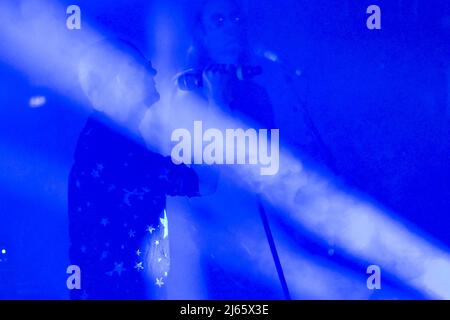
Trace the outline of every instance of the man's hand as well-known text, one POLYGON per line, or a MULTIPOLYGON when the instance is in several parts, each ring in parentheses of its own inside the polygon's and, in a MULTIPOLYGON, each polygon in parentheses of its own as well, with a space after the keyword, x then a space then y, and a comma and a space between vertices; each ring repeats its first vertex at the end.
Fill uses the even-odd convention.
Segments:
POLYGON ((231 87, 232 81, 236 79, 235 72, 233 72, 233 66, 222 64, 213 64, 206 68, 203 72, 203 81, 207 96, 210 101, 211 102, 221 107, 228 107, 232 100, 231 87))

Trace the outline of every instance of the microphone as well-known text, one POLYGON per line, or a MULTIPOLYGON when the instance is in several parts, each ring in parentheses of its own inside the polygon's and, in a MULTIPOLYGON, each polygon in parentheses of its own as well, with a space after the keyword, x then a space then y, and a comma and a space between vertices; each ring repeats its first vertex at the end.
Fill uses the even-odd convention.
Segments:
MULTIPOLYGON (((190 69, 176 76, 178 86, 180 90, 187 91, 191 91, 203 87, 203 70, 190 69)), ((248 80, 253 78, 258 75, 262 74, 263 71, 261 66, 239 66, 237 67, 233 65, 217 65, 217 67, 235 76, 240 81, 244 80, 248 80)))

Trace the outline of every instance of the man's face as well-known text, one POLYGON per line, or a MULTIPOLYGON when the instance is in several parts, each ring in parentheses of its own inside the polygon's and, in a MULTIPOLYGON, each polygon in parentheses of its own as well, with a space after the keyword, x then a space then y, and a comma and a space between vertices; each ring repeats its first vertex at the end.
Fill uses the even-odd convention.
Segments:
POLYGON ((148 108, 159 100, 160 96, 156 88, 154 78, 156 71, 152 66, 151 61, 146 61, 143 57, 137 56, 132 57, 126 57, 118 73, 117 80, 120 92, 124 99, 126 99, 126 104, 133 106, 142 105, 148 108))
POLYGON ((242 42, 243 36, 242 19, 239 8, 233 0, 211 0, 206 3, 202 17, 202 22, 204 29, 204 44, 210 57, 217 63, 225 63, 232 64, 237 62, 242 50, 242 42))

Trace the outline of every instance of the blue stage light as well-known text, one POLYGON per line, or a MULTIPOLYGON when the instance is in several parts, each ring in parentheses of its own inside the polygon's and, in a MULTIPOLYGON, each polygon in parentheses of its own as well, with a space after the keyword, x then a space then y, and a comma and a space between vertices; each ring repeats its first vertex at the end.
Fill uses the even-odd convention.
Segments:
MULTIPOLYGON (((234 167, 233 174, 228 180, 239 180, 250 190, 260 193, 275 206, 282 209, 293 224, 306 229, 324 241, 335 243, 328 253, 331 257, 338 250, 367 263, 376 263, 383 267, 390 274, 431 297, 448 299, 450 295, 450 257, 447 249, 434 244, 433 239, 426 236, 417 230, 400 222, 398 217, 355 193, 336 186, 333 180, 314 173, 314 169, 306 165, 288 150, 283 150, 281 156, 284 166, 280 174, 270 179, 263 179, 258 171, 252 171, 251 167, 234 167)), ((27 74, 40 74, 44 66, 51 65, 54 73, 62 76, 53 88, 65 94, 72 83, 70 75, 77 73, 77 55, 71 53, 73 48, 80 49, 81 43, 67 36, 68 31, 53 27, 54 20, 50 16, 17 23, 8 18, 15 17, 4 3, 0 12, 0 18, 5 18, 7 28, 0 31, 0 38, 6 43, 2 58, 27 74), (39 37, 29 32, 37 20, 54 36, 39 37), (64 52, 57 57, 53 57, 55 52, 64 52), (23 53, 15 55, 14 48, 23 53), (52 42, 47 39, 58 39, 52 42)), ((299 279, 293 286, 298 286, 300 292, 315 287, 318 295, 325 296, 330 290, 324 280, 323 287, 317 288, 317 279, 310 270, 318 268, 310 264, 298 253, 286 247, 285 252, 289 251, 289 259, 285 259, 285 267, 291 275, 298 275, 300 271, 311 276, 307 279, 299 279)), ((197 103, 191 106, 184 104, 182 111, 153 116, 158 122, 158 129, 162 124, 165 118, 170 122, 164 128, 170 129, 186 127, 193 124, 192 116, 208 114, 197 103), (177 124, 174 118, 183 122, 177 124)), ((226 114, 216 113, 210 117, 210 127, 225 128, 246 127, 245 125, 231 121, 226 114)), ((151 145, 161 140, 171 141, 162 131, 158 131, 156 138, 146 139, 151 145)), ((120 53, 114 52, 104 56, 114 67, 114 60, 120 58, 120 53)), ((85 37, 90 43, 96 36, 95 31, 85 31, 85 37)), ((334 274, 328 274, 325 267, 320 272, 324 274, 324 278, 331 278, 334 274)), ((277 56, 267 53, 269 60, 277 61, 277 56)), ((242 239, 250 241, 252 237, 242 235, 242 239)), ((160 88, 162 93, 171 91, 166 88, 160 88)), ((161 222, 167 226, 166 216, 161 222)), ((1 252, 4 256, 7 250, 2 248, 1 252)), ((260 264, 265 267, 271 262, 260 264)), ((88 25, 83 25, 84 30, 88 29, 88 25)), ((41 98, 33 102, 42 102, 41 98)), ((152 116, 153 108, 148 115, 152 116)), ((164 98, 160 106, 164 105, 164 98)))

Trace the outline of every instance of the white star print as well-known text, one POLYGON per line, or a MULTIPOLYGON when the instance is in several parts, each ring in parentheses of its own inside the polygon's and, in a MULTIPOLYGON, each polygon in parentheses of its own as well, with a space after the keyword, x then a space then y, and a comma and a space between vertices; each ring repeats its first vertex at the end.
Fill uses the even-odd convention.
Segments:
POLYGON ((156 244, 158 246, 160 243, 157 239, 155 242, 155 246, 156 244))
POLYGON ((156 230, 153 226, 147 226, 146 232, 147 231, 151 234, 156 230))
POLYGON ((116 272, 120 277, 122 272, 126 271, 126 270, 123 266, 123 262, 119 263, 114 262, 114 268, 113 270, 106 273, 107 275, 111 276, 116 272))
POLYGON ((123 199, 124 203, 128 206, 131 206, 130 200, 129 200, 131 193, 124 190, 127 193, 124 196, 124 201, 123 199))
POLYGON ((137 189, 135 189, 132 191, 126 190, 128 189, 123 189, 124 194, 125 193, 123 202, 128 206, 131 206, 130 197, 133 196, 141 196, 145 193, 141 192, 138 192, 137 189))
POLYGON ((164 285, 163 278, 156 278, 156 280, 155 285, 156 285, 160 288, 164 285))
POLYGON ((119 277, 124 270, 125 272, 125 268, 123 268, 123 262, 119 263, 121 264, 115 264, 115 266, 114 271, 118 273, 119 275, 119 277))
POLYGON ((134 268, 138 270, 137 271, 143 270, 144 268, 142 264, 144 263, 140 262, 135 264, 134 268))
POLYGON ((130 238, 134 238, 135 236, 135 231, 131 229, 130 230, 128 234, 130 238))
POLYGON ((97 178, 101 177, 100 176, 99 171, 95 169, 93 169, 91 173, 92 177, 97 178))
POLYGON ((141 255, 141 251, 139 249, 136 251, 136 255, 139 256, 141 255))
POLYGON ((101 256, 100 260, 103 260, 107 258, 108 254, 108 252, 107 251, 103 251, 101 256))
POLYGON ((164 218, 160 218, 160 221, 164 229, 164 233, 163 237, 164 239, 167 238, 168 234, 168 221, 167 217, 166 210, 164 210, 164 218))

